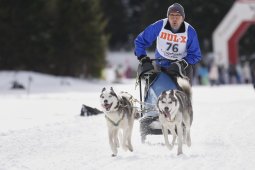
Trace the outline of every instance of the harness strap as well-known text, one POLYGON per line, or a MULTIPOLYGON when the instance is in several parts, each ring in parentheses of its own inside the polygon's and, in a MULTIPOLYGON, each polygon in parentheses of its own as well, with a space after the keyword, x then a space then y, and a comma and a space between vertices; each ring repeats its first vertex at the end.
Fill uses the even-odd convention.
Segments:
MULTIPOLYGON (((155 109, 155 104, 150 103, 146 102, 139 101, 139 100, 135 98, 131 95, 129 93, 121 91, 123 92, 121 93, 125 93, 131 96, 129 98, 125 98, 130 102, 134 103, 138 103, 142 105, 148 105, 152 106, 148 108, 144 108, 139 111, 139 110, 137 110, 138 112, 143 113, 149 112, 152 111, 157 111, 156 107, 155 109)), ((125 105, 123 105, 122 100, 120 100, 118 105, 119 109, 119 111, 124 109, 125 108, 139 108, 137 107, 132 107, 125 105)), ((118 126, 121 121, 122 121, 124 117, 124 113, 122 117, 117 123, 116 123, 110 119, 110 118, 105 115, 106 119, 111 122, 114 126, 118 126)))
POLYGON ((124 116, 124 112, 120 120, 119 119, 116 123, 112 120, 106 115, 105 114, 105 118, 115 126, 118 126, 121 121, 123 120, 125 115, 124 116))
MULTIPOLYGON (((144 106, 145 105, 150 105, 150 107, 148 108, 144 108, 137 112, 144 113, 152 111, 159 111, 154 107, 156 107, 155 104, 152 104, 147 102, 143 102, 138 100, 134 98, 133 97, 132 102, 136 102, 144 106)), ((137 106, 136 108, 138 108, 137 106)))
POLYGON ((152 104, 147 102, 143 102, 138 100, 134 98, 134 99, 131 101, 136 102, 140 104, 145 105, 145 104, 150 105, 155 107, 155 104, 152 104))

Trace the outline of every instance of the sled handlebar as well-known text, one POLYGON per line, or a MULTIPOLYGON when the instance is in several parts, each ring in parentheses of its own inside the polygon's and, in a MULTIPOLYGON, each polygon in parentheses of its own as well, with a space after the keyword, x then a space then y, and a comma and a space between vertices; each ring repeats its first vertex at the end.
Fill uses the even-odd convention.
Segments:
POLYGON ((151 59, 151 61, 166 61, 175 62, 180 60, 175 59, 177 60, 172 60, 164 58, 159 58, 161 59, 151 59))

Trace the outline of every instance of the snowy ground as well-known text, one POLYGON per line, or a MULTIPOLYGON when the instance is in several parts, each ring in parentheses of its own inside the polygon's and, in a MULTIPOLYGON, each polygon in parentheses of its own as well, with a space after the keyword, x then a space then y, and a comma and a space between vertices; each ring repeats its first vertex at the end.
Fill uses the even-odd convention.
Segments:
POLYGON ((194 121, 191 130, 192 146, 183 148, 184 155, 176 156, 176 147, 170 152, 164 145, 163 136, 149 136, 146 144, 141 144, 139 133, 139 122, 136 120, 132 138, 134 149, 133 153, 120 150, 118 156, 113 158, 108 143, 105 119, 103 115, 87 117, 80 117, 79 115, 82 104, 99 108, 99 96, 101 89, 105 86, 112 86, 118 91, 124 90, 132 94, 137 98, 139 93, 134 87, 134 80, 127 81, 123 84, 112 84, 94 81, 90 82, 61 77, 56 77, 28 72, 15 73, 11 72, 0 72, 0 170, 112 170, 116 169, 123 170, 164 170, 168 169, 173 170, 254 170, 255 164, 252 160, 255 156, 255 135, 254 131, 255 113, 255 92, 251 85, 208 87, 193 86, 194 121), (27 86, 29 77, 33 77, 29 90, 10 90, 10 82, 15 79, 27 86))

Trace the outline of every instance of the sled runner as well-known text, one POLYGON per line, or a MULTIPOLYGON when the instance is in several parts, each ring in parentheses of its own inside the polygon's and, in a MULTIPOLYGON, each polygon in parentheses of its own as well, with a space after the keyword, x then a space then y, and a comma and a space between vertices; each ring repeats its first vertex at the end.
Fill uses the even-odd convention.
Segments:
MULTIPOLYGON (((154 135, 162 134, 162 131, 161 126, 158 119, 159 115, 158 111, 156 109, 156 104, 158 96, 164 91, 178 88, 176 81, 174 81, 174 78, 169 76, 169 75, 164 72, 160 71, 156 72, 154 71, 154 67, 150 66, 143 66, 139 63, 137 74, 138 72, 138 79, 140 95, 141 111, 140 128, 141 139, 144 144, 146 137, 146 136, 151 134, 154 135), (145 85, 144 90, 144 95, 142 92, 142 81, 143 81, 145 85)), ((157 59, 155 59, 151 61, 155 61, 157 59)))

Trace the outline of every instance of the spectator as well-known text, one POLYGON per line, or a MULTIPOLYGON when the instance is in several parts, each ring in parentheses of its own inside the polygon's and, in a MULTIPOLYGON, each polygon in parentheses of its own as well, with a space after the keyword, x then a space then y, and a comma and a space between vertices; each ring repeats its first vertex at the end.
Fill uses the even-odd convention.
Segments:
POLYGON ((213 86, 218 84, 219 75, 218 70, 219 72, 218 67, 214 62, 211 67, 209 72, 209 76, 210 84, 213 86))

